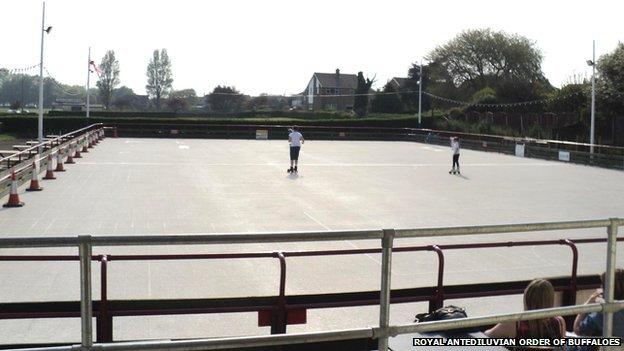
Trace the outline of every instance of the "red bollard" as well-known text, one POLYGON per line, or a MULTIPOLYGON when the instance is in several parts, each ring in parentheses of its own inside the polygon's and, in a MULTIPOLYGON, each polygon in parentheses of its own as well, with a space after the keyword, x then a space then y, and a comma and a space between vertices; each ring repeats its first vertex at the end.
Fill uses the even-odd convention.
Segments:
POLYGON ((87 148, 87 142, 88 136, 85 136, 85 137, 82 143, 83 147, 82 149, 82 153, 87 153, 89 152, 87 148))
POLYGON ((18 186, 15 174, 15 173, 12 169, 11 174, 11 187, 9 199, 7 203, 2 206, 5 207, 20 207, 24 206, 24 203, 20 201, 18 193, 18 186))
POLYGON ((73 154, 73 148, 71 144, 70 144, 67 149, 68 150, 67 159, 65 163, 68 164, 73 164, 76 162, 74 162, 72 154, 73 154))
POLYGON ((74 158, 82 158, 81 154, 80 153, 80 143, 78 140, 76 143, 75 151, 74 149, 75 153, 73 157, 74 158))
POLYGON ((65 170, 63 167, 62 155, 61 154, 61 150, 60 148, 57 152, 57 166, 55 170, 57 172, 64 172, 65 170))
POLYGON ((39 179, 38 175, 39 171, 39 168, 37 164, 37 161, 33 161, 32 168, 32 173, 30 187, 25 190, 28 191, 40 191, 44 189, 39 185, 39 179))
POLYGON ((56 179, 56 178, 53 173, 53 163, 51 154, 48 155, 48 160, 46 173, 43 179, 48 180, 56 179))

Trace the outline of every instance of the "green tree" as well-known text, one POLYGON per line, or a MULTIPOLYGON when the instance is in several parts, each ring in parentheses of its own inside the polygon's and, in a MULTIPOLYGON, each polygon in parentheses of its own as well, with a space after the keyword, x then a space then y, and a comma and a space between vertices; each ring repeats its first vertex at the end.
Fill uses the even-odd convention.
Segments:
POLYGON ((245 108, 249 110, 257 110, 268 109, 269 99, 267 93, 263 93, 258 96, 250 98, 245 105, 245 108))
POLYGON ((148 84, 147 82, 146 89, 149 96, 155 100, 157 110, 160 110, 161 106, 161 98, 167 97, 172 87, 173 77, 172 79, 171 63, 165 48, 160 51, 154 50, 153 56, 148 65, 147 70, 148 84))
POLYGON ((6 80, 7 80, 9 76, 9 72, 8 69, 2 68, 0 68, 0 88, 2 88, 2 86, 6 80))
POLYGON ((497 101, 496 92, 491 87, 486 87, 474 93, 471 99, 472 106, 467 106, 466 110, 478 111, 483 112, 488 111, 488 106, 479 106, 477 105, 490 104, 495 104, 497 101))
POLYGON ((541 71, 542 54, 533 41, 522 36, 508 34, 502 31, 496 32, 489 29, 466 30, 447 43, 438 47, 428 54, 427 59, 440 65, 446 72, 455 86, 461 90, 464 98, 468 98, 476 92, 488 86, 492 87, 501 101, 518 101, 538 98, 551 87, 541 71))
POLYGON ((219 112, 235 112, 240 111, 244 101, 243 95, 233 87, 223 86, 217 86, 207 97, 207 105, 212 111, 219 112))
POLYGON ((356 95, 354 101, 354 110, 359 117, 363 117, 366 115, 368 107, 368 95, 370 91, 371 87, 374 82, 374 77, 373 80, 368 78, 364 79, 363 72, 359 71, 357 78, 357 86, 355 92, 356 95))
POLYGON ((178 112, 182 110, 186 110, 188 107, 187 101, 184 99, 180 97, 174 96, 170 96, 168 100, 167 101, 167 105, 169 109, 177 113, 178 112))
POLYGON ((183 89, 181 90, 175 90, 170 93, 169 98, 170 100, 174 98, 178 98, 183 100, 183 109, 187 109, 190 106, 194 106, 200 101, 194 89, 183 89))
POLYGON ((371 109, 373 112, 388 113, 398 113, 402 112, 403 108, 403 104, 400 96, 397 90, 393 85, 389 83, 385 85, 383 90, 375 95, 373 100, 371 104, 371 109))
POLYGON ((121 87, 114 90, 113 95, 112 102, 115 107, 121 110, 128 109, 132 108, 136 95, 131 88, 125 86, 121 86, 121 87))
POLYGON ((102 102, 106 109, 110 108, 113 90, 119 83, 119 76, 120 72, 118 60, 115 58, 115 54, 113 50, 108 50, 102 60, 100 66, 102 72, 96 84, 98 88, 102 102))
POLYGON ((587 111, 588 109, 590 97, 589 93, 590 89, 590 85, 586 83, 580 84, 567 84, 560 89, 554 90, 550 97, 550 101, 547 107, 549 111, 561 113, 579 113, 583 110, 587 111))
POLYGON ((597 110, 613 115, 624 115, 624 43, 619 43, 615 50, 608 54, 603 55, 599 60, 597 65, 598 73, 598 78, 596 84, 597 110))

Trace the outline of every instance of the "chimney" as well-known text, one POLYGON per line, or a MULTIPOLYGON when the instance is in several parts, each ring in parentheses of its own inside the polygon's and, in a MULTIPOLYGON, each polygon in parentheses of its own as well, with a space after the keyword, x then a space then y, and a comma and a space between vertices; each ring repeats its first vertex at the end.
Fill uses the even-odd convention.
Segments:
MULTIPOLYGON (((337 67, 335 75, 336 83, 336 88, 339 89, 340 89, 340 71, 337 67)), ((340 94, 340 91, 339 92, 340 94)))
MULTIPOLYGON (((335 75, 336 79, 336 88, 337 94, 335 95, 339 95, 341 94, 340 85, 340 71, 337 67, 335 75)), ((340 98, 338 97, 336 97, 336 109, 340 110, 341 108, 340 98)))

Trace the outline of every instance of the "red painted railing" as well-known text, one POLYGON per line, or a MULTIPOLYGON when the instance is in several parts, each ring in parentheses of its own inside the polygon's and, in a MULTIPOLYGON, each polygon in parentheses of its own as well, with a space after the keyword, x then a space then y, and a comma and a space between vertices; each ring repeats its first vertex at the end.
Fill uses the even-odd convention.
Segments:
MULTIPOLYGON (((98 308, 93 313, 97 320, 97 342, 113 342, 112 325, 114 316, 166 315, 175 314, 223 313, 242 312, 259 312, 259 319, 270 320, 271 334, 285 333, 287 324, 305 323, 305 313, 306 309, 374 305, 379 303, 379 298, 358 298, 339 301, 326 301, 306 303, 289 303, 286 294, 286 270, 288 257, 305 257, 343 255, 374 254, 381 253, 381 249, 363 249, 308 251, 265 252, 206 254, 126 255, 93 255, 91 260, 100 262, 101 278, 101 295, 98 308), (276 258, 280 265, 279 289, 275 305, 268 305, 220 306, 220 307, 153 309, 111 309, 107 295, 108 285, 108 263, 114 261, 186 260, 245 259, 251 258, 276 258)), ((567 284, 555 288, 564 293, 562 305, 574 305, 579 286, 577 282, 578 254, 577 244, 602 243, 607 239, 562 239, 529 241, 435 245, 400 247, 395 247, 392 252, 406 252, 431 251, 436 253, 438 260, 437 284, 433 294, 394 297, 391 302, 398 303, 428 301, 430 310, 442 307, 445 299, 471 298, 522 293, 523 288, 503 289, 488 291, 445 293, 444 278, 444 251, 449 250, 555 245, 564 245, 570 247, 572 254, 572 263, 570 279, 567 284)), ((27 310, 18 312, 0 311, 0 319, 54 318, 80 317, 80 311, 49 312, 27 310)), ((0 261, 79 261, 79 256, 63 255, 0 255, 0 261)), ((581 288, 594 288, 594 285, 581 288)), ((624 241, 624 237, 617 240, 624 241)))

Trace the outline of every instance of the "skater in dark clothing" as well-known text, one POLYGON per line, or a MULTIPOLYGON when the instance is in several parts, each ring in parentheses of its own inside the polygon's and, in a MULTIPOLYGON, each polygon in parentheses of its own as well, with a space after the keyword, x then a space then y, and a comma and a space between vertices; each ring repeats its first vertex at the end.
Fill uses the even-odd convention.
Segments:
POLYGON ((452 168, 450 172, 449 170, 449 174, 460 174, 459 160, 460 152, 460 147, 459 138, 457 137, 452 137, 450 138, 451 142, 451 146, 453 154, 453 159, 452 168))
POLYGON ((302 135, 298 130, 298 126, 294 126, 293 128, 289 130, 289 137, 288 137, 290 148, 290 168, 288 169, 288 173, 297 173, 298 171, 297 169, 299 153, 301 146, 305 141, 302 135))

